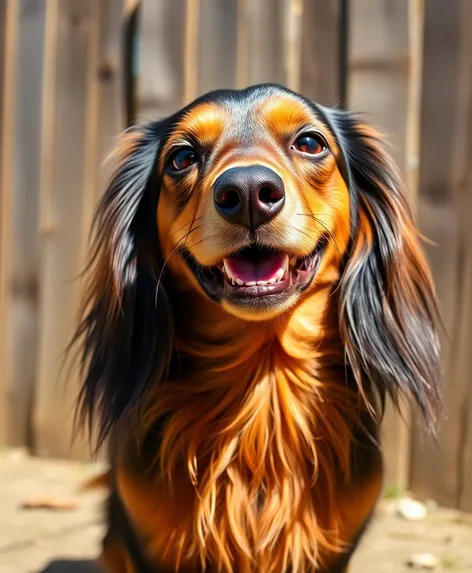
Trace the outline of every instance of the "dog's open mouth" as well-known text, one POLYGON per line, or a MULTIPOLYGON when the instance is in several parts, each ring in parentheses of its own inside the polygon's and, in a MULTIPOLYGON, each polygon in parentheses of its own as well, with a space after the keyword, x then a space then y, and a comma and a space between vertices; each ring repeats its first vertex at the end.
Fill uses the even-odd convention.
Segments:
POLYGON ((312 281, 318 269, 326 241, 322 240, 308 256, 299 257, 264 246, 252 245, 234 253, 230 256, 226 257, 217 265, 213 267, 205 267, 199 264, 188 251, 183 254, 205 291, 211 296, 220 298, 224 296, 243 299, 264 297, 272 295, 287 294, 307 288, 312 281))

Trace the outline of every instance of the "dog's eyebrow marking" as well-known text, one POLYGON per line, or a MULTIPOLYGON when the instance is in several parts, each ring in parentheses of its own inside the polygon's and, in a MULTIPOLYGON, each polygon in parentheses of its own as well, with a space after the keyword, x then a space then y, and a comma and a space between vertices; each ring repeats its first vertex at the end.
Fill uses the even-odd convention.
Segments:
POLYGON ((261 102, 257 107, 257 111, 269 127, 275 129, 282 127, 289 129, 293 129, 305 123, 313 121, 313 116, 303 104, 294 98, 283 96, 281 97, 273 97, 261 102))
POLYGON ((277 136, 282 137, 290 136, 304 126, 309 125, 315 126, 319 123, 321 128, 324 127, 313 112, 303 103, 291 97, 284 96, 282 97, 274 97, 260 103, 257 110, 258 115, 266 128, 272 133, 277 136))
POLYGON ((204 146, 212 143, 221 136, 228 118, 224 108, 216 103, 211 103, 207 102, 199 105, 193 108, 182 118, 171 137, 169 143, 170 146, 173 140, 186 136, 190 136, 204 146))
POLYGON ((330 148, 336 151, 337 145, 333 134, 328 130, 326 125, 319 117, 315 111, 302 101, 298 100, 296 97, 284 94, 277 97, 272 97, 259 103, 257 107, 257 113, 266 128, 278 137, 284 137, 293 135, 296 131, 304 127, 312 128, 324 135, 330 148))

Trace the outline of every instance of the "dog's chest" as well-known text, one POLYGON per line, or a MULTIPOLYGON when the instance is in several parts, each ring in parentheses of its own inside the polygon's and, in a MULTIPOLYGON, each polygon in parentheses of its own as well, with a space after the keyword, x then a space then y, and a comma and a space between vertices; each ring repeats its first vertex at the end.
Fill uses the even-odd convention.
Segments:
POLYGON ((307 566, 315 563, 327 546, 334 547, 340 542, 338 535, 341 525, 335 503, 337 484, 344 468, 348 469, 352 436, 352 421, 345 411, 348 396, 331 392, 330 398, 323 401, 325 421, 316 413, 323 388, 314 388, 312 379, 291 370, 278 369, 261 377, 262 371, 253 373, 258 380, 244 401, 237 401, 237 395, 199 396, 192 395, 187 404, 181 395, 179 409, 172 397, 172 413, 162 428, 161 457, 155 467, 160 467, 160 478, 136 477, 123 472, 120 486, 126 505, 132 509, 144 537, 149 540, 148 553, 170 567, 187 555, 190 561, 218 563, 228 570, 237 562, 239 571, 284 571, 285 564, 295 558, 307 566))
POLYGON ((192 484, 183 469, 173 477, 171 486, 163 482, 157 483, 147 477, 134 475, 125 470, 120 470, 118 484, 121 497, 141 539, 145 540, 143 549, 153 563, 174 570, 178 563, 183 564, 180 571, 200 572, 200 561, 222 564, 222 571, 235 571, 283 573, 287 570, 286 562, 294 558, 298 561, 298 571, 318 571, 314 564, 321 559, 336 560, 336 546, 340 550, 345 542, 349 543, 370 513, 377 497, 380 486, 380 474, 374 471, 358 484, 345 484, 341 487, 334 483, 328 484, 324 475, 312 483, 304 482, 295 470, 289 475, 279 477, 277 482, 263 481, 258 489, 252 486, 247 466, 230 465, 212 484, 192 484))

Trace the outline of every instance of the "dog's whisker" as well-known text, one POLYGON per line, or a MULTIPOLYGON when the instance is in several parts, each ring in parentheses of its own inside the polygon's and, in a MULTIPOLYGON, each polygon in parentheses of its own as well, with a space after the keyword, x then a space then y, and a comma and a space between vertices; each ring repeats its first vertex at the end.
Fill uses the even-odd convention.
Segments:
POLYGON ((207 241, 218 238, 218 234, 214 234, 203 238, 198 241, 192 243, 187 245, 188 248, 192 248, 196 246, 200 245, 206 241, 207 241))
POLYGON ((303 230, 296 227, 291 227, 293 228, 289 230, 289 235, 292 229, 293 230, 298 232, 304 235, 310 239, 312 239, 312 236, 307 232, 303 230))
POLYGON ((189 235, 200 228, 204 225, 200 225, 191 229, 182 237, 178 240, 176 244, 172 249, 168 256, 166 258, 161 268, 157 282, 155 294, 155 302, 156 306, 158 297, 159 289, 163 274, 169 260, 174 253, 181 245, 183 240, 185 245, 188 239, 189 235))
POLYGON ((200 217, 196 217, 191 220, 172 232, 169 232, 167 236, 170 237, 171 237, 183 229, 188 226, 192 227, 192 225, 196 223, 198 221, 204 218, 204 216, 198 216, 200 217))
POLYGON ((339 255, 341 256, 341 253, 336 241, 336 240, 332 233, 329 229, 326 224, 321 221, 317 216, 312 213, 297 213, 298 216, 303 216, 310 217, 324 229, 328 235, 331 241, 335 247, 339 255))

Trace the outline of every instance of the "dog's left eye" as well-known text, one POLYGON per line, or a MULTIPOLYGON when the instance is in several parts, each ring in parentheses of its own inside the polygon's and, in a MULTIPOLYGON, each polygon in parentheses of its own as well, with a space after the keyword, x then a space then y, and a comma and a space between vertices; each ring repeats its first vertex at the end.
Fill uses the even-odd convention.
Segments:
POLYGON ((198 161, 198 157, 195 151, 191 147, 186 147, 175 151, 169 158, 169 166, 172 170, 177 172, 182 171, 186 169, 198 161))
POLYGON ((303 134, 296 139, 292 146, 293 148, 302 153, 313 155, 317 155, 324 151, 327 146, 325 142, 322 137, 317 134, 303 134))

